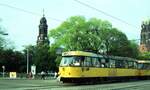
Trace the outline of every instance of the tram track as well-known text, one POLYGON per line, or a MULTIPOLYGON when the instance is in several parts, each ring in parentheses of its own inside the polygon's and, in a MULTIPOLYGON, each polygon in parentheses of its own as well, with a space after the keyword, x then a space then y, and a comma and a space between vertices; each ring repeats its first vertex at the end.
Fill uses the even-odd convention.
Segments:
POLYGON ((150 86, 150 81, 148 80, 142 80, 144 81, 140 81, 126 82, 121 82, 102 84, 88 85, 79 85, 67 86, 69 87, 64 86, 60 88, 59 87, 55 88, 51 88, 51 90, 149 90, 150 86), (148 88, 146 89, 141 89, 143 86, 144 88, 144 86, 148 88))

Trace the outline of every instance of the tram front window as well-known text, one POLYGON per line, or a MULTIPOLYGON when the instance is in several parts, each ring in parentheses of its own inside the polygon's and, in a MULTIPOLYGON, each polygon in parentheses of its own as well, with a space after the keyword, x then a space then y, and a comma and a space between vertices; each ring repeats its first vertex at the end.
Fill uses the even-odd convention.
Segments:
POLYGON ((80 66, 81 64, 82 57, 76 56, 72 56, 68 57, 63 57, 61 61, 60 66, 80 66))

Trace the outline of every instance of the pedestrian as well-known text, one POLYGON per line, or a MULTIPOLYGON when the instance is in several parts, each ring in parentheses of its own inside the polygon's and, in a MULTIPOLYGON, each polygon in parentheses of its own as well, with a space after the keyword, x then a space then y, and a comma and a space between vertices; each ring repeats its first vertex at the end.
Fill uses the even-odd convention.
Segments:
POLYGON ((57 74, 58 75, 56 71, 54 74, 54 78, 57 78, 57 74))
POLYGON ((32 72, 29 72, 29 79, 32 79, 32 72))
POLYGON ((43 79, 44 81, 45 77, 45 72, 43 70, 41 73, 41 79, 43 79))

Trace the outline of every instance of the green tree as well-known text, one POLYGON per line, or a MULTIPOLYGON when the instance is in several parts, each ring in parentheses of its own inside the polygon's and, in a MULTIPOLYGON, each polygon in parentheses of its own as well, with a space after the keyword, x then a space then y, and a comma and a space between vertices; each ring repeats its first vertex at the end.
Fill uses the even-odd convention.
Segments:
POLYGON ((136 53, 132 51, 129 51, 132 49, 132 45, 128 40, 125 34, 120 31, 117 29, 112 27, 111 23, 107 21, 104 21, 100 19, 94 18, 87 20, 82 16, 73 16, 65 21, 58 27, 56 29, 50 30, 50 35, 49 33, 50 38, 55 42, 53 44, 59 47, 63 46, 65 50, 87 50, 96 51, 97 53, 101 53, 101 51, 105 52, 108 54, 120 56, 130 56, 133 55, 128 53, 136 53))
POLYGON ((128 52, 129 50, 128 54, 130 55, 127 55, 134 58, 138 58, 139 54, 140 54, 139 49, 138 43, 137 43, 134 41, 129 41, 129 48, 128 52))
POLYGON ((5 44, 6 46, 6 41, 4 37, 6 34, 4 27, 3 28, 1 24, 0 27, 0 49, 4 48, 5 44))
POLYGON ((35 49, 33 57, 33 64, 35 64, 37 68, 37 72, 46 71, 55 71, 56 67, 55 65, 55 61, 53 60, 51 59, 53 59, 50 54, 51 54, 49 50, 49 46, 46 44, 44 45, 40 45, 35 47, 35 49))
MULTIPOLYGON (((28 49, 29 61, 29 67, 31 67, 31 65, 36 65, 37 69, 37 72, 46 71, 56 71, 57 69, 55 61, 56 57, 55 50, 56 47, 51 47, 51 48, 50 50, 49 45, 45 44, 46 45, 40 45, 36 46, 32 45, 29 45, 25 47, 24 51, 25 61, 27 58, 27 51, 28 49)), ((26 67, 26 66, 27 65, 23 66, 26 67)))
POLYGON ((55 61, 55 67, 56 67, 55 71, 58 71, 58 69, 61 59, 61 53, 62 51, 58 53, 57 54, 58 50, 59 49, 64 50, 55 44, 51 44, 50 49, 50 55, 51 59, 55 61))
POLYGON ((77 39, 81 39, 78 37, 82 34, 78 34, 82 32, 82 30, 80 29, 85 28, 84 24, 85 22, 85 18, 83 17, 71 17, 71 19, 69 19, 63 23, 62 23, 60 27, 59 27, 54 30, 50 30, 53 32, 50 32, 50 35, 56 43, 54 44, 58 46, 59 46, 63 45, 62 46, 66 47, 67 50, 73 50, 78 49, 80 50, 82 46, 83 45, 79 45, 79 42, 75 42, 79 40, 77 39))
POLYGON ((143 52, 145 53, 140 53, 138 57, 138 59, 145 60, 150 60, 150 52, 143 52))
POLYGON ((127 51, 129 43, 127 38, 125 34, 119 31, 115 28, 111 28, 113 29, 108 30, 110 29, 103 30, 105 31, 102 30, 101 37, 103 41, 102 42, 104 45, 106 49, 106 53, 108 54, 122 56, 127 56, 127 53, 124 52, 127 51))
POLYGON ((64 22, 57 28, 50 31, 50 38, 54 40, 55 44, 55 45, 60 46, 66 47, 64 48, 67 50, 98 50, 96 49, 100 47, 101 40, 98 36, 100 32, 100 28, 101 29, 107 28, 102 26, 105 25, 105 26, 109 25, 111 26, 109 22, 103 21, 99 19, 93 18, 88 21, 86 21, 86 19, 84 17, 80 16, 74 16, 76 17, 72 17, 68 19, 64 22))
MULTIPOLYGON (((6 71, 10 72, 11 71, 21 72, 20 67, 21 67, 21 63, 24 59, 23 58, 23 54, 21 52, 17 51, 15 51, 11 45, 13 43, 10 43, 10 41, 5 39, 5 35, 7 35, 7 34, 4 27, 1 25, 0 26, 0 67, 3 65, 6 67, 6 71)), ((2 71, 2 68, 0 68, 0 72, 2 71)))
POLYGON ((21 66, 22 68, 22 62, 24 61, 23 54, 22 53, 18 51, 14 51, 13 49, 3 49, 0 53, 0 58, 1 56, 0 62, 0 66, 4 65, 6 67, 6 71, 9 72, 13 71, 18 72, 22 72, 21 66))

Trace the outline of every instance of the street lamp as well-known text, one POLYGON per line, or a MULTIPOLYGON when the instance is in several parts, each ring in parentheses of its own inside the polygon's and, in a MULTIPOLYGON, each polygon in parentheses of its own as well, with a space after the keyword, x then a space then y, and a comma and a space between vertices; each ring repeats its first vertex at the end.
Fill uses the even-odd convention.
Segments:
POLYGON ((29 72, 29 49, 27 47, 27 75, 29 72))
POLYGON ((26 47, 26 51, 27 49, 26 54, 27 52, 26 57, 26 65, 27 69, 26 67, 26 73, 29 74, 29 49, 25 46, 23 44, 23 47, 26 47))
POLYGON ((0 33, 2 35, 8 35, 8 33, 0 33))
POLYGON ((5 71, 5 66, 4 65, 2 66, 3 72, 3 77, 4 79, 5 71))
POLYGON ((8 33, 4 33, 1 35, 8 35, 8 33))

